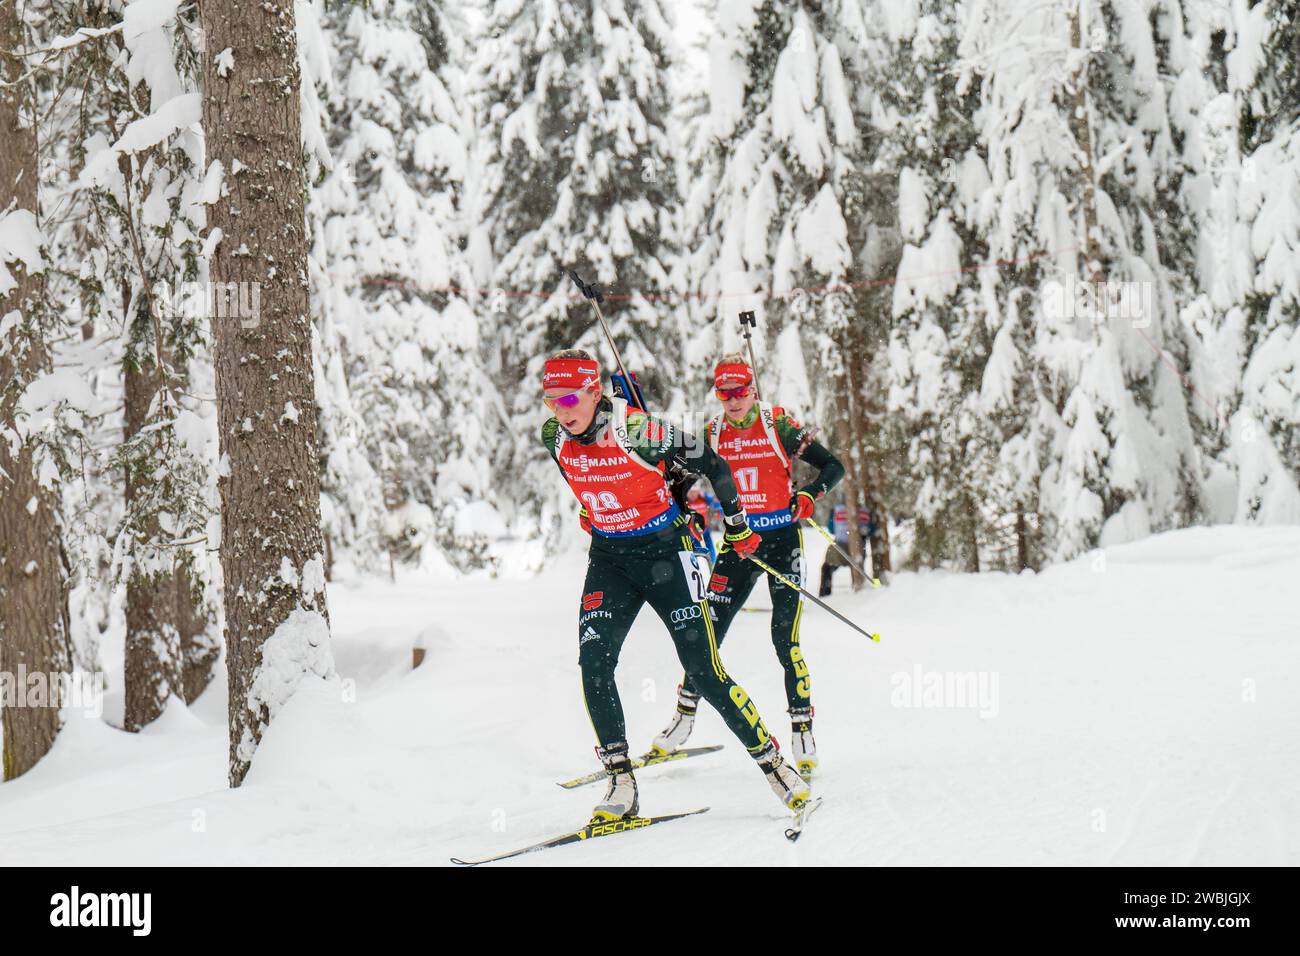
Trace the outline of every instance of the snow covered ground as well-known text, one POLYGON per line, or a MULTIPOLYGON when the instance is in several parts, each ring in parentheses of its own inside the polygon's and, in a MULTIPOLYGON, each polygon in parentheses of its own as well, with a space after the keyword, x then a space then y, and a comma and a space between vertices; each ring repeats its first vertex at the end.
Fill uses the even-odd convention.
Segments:
MULTIPOLYGON (((1300 528, 1215 527, 1166 533, 1033 575, 901 574, 889 590, 849 596, 842 571, 835 606, 884 634, 873 646, 816 608, 805 612, 802 640, 812 667, 826 802, 798 845, 782 839, 782 814, 759 774, 713 712, 701 719, 692 743, 726 743, 717 755, 641 773, 643 813, 713 807, 708 814, 648 831, 523 857, 513 864, 1300 864, 1300 528), (984 700, 936 699, 934 682, 966 676, 984 700)), ((343 582, 329 591, 340 684, 306 684, 268 733, 243 789, 226 790, 225 686, 219 683, 190 710, 177 706, 147 732, 132 737, 99 720, 73 714, 53 753, 25 778, 0 786, 0 858, 6 864, 446 864, 449 856, 478 857, 539 840, 584 822, 600 789, 560 790, 554 782, 594 768, 591 734, 579 692, 575 624, 584 557, 570 554, 536 578, 343 582), (410 671, 411 645, 430 630, 425 665, 410 671)), ((670 641, 647 609, 628 638, 619 675, 634 747, 645 745, 669 714, 678 672, 670 641)), ((722 650, 728 668, 757 700, 770 728, 787 738, 780 674, 766 635, 766 615, 742 614, 722 650)), ((814 570, 823 549, 808 535, 814 570)))

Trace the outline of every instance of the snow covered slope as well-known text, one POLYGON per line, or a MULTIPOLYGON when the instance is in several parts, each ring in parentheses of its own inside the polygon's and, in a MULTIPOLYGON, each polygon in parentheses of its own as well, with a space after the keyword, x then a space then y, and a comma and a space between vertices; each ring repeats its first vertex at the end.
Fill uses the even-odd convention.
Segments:
MULTIPOLYGON (((648 831, 523 857, 514 864, 1300 864, 1300 528, 1215 527, 1166 533, 1033 575, 902 574, 888 590, 849 596, 842 571, 835 606, 884 635, 872 646, 816 608, 805 611, 802 642, 812 666, 825 804, 798 845, 782 839, 782 814, 759 774, 713 713, 702 717, 692 743, 725 743, 719 754, 641 774, 643 813, 712 807, 708 814, 648 831)), ((178 706, 138 737, 73 713, 53 753, 26 777, 0 787, 0 858, 7 864, 445 864, 449 856, 476 857, 530 843, 583 823, 600 790, 562 791, 554 782, 594 768, 591 734, 579 692, 575 620, 584 558, 569 555, 538 578, 336 583, 329 594, 341 684, 307 683, 269 732, 241 791, 225 790, 224 686, 217 685, 190 711, 178 706), (427 661, 411 672, 410 647, 426 633, 427 661)), ((619 673, 634 749, 645 745, 669 714, 678 672, 669 640, 647 610, 628 639, 619 673)), ((722 650, 728 668, 756 699, 770 728, 786 739, 780 673, 766 636, 766 614, 742 614, 722 650)), ((820 543, 807 536, 816 569, 820 543)))

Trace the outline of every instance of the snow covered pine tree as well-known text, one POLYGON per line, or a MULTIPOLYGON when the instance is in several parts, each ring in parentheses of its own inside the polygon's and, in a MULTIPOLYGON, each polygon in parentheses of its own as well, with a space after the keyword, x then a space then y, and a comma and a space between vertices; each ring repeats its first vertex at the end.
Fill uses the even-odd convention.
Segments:
MULTIPOLYGON (((607 290, 608 320, 628 364, 666 407, 676 369, 666 365, 679 350, 678 327, 653 300, 667 291, 676 248, 678 198, 671 144, 667 132, 672 34, 661 0, 586 4, 505 0, 493 4, 477 54, 473 83, 480 134, 478 215, 482 224, 477 245, 489 238, 491 249, 476 252, 475 272, 503 291, 483 316, 490 322, 509 322, 510 334, 498 336, 500 380, 514 400, 510 414, 526 414, 533 400, 517 383, 539 379, 543 356, 559 344, 598 347, 585 304, 571 295, 561 269, 572 267, 607 290)), ((499 444, 493 471, 516 474, 520 532, 534 535, 539 514, 543 532, 554 532, 569 510, 537 465, 540 451, 531 441, 499 444)))
MULTIPOLYGON (((868 114, 862 104, 865 27, 862 0, 810 3, 765 2, 716 4, 717 31, 709 43, 708 107, 689 116, 692 187, 686 207, 689 255, 686 281, 697 299, 688 354, 693 373, 707 379, 716 355, 736 348, 734 319, 739 308, 754 308, 761 320, 755 355, 764 379, 783 400, 821 422, 843 452, 845 493, 856 503, 862 499, 878 514, 884 509, 878 426, 884 402, 882 293, 861 281, 870 258, 855 251, 868 246, 876 220, 893 216, 880 197, 887 194, 866 153, 868 114)), ((889 568, 887 528, 882 521, 880 534, 872 542, 876 570, 889 568)))
POLYGON ((504 532, 494 504, 493 449, 503 430, 505 406, 484 365, 480 324, 491 315, 486 301, 476 296, 467 253, 469 153, 474 130, 464 89, 465 33, 456 3, 421 0, 378 0, 369 4, 334 5, 326 14, 323 39, 336 55, 333 81, 322 91, 329 118, 327 141, 335 167, 312 192, 309 214, 313 235, 313 301, 321 342, 318 397, 321 406, 322 474, 326 539, 358 567, 375 566, 376 556, 405 558, 425 568, 473 569, 489 562, 488 538, 504 532))
MULTIPOLYGON (((201 111, 197 89, 196 10, 180 12, 164 3, 150 8, 63 10, 59 28, 70 34, 83 25, 103 32, 92 41, 75 46, 61 57, 62 81, 84 89, 72 128, 62 133, 86 158, 68 199, 88 207, 87 225, 73 234, 67 255, 83 255, 82 316, 85 334, 101 334, 104 360, 121 364, 122 440, 108 433, 98 440, 115 442, 102 461, 88 462, 89 482, 103 492, 101 506, 112 515, 103 548, 113 557, 107 591, 126 579, 123 727, 134 732, 157 718, 173 696, 192 703, 209 683, 220 649, 214 590, 209 584, 206 527, 210 514, 208 476, 216 462, 198 401, 191 397, 190 363, 199 361, 204 339, 197 310, 177 306, 199 275, 203 139, 190 124, 201 111), (110 476, 124 475, 126 488, 106 488, 110 476)), ((99 525, 94 519, 73 532, 83 538, 99 525)), ((105 416, 104 431, 116 425, 116 416, 105 416)))

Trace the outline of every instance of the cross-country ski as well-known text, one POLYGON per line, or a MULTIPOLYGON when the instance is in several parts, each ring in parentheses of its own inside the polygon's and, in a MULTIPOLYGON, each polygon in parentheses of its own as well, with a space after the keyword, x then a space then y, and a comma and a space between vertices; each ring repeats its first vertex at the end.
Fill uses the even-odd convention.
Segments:
MULTIPOLYGON (((716 752, 724 748, 720 745, 684 748, 668 752, 651 752, 637 758, 633 758, 631 763, 634 770, 666 763, 674 763, 686 759, 716 752)), ((561 788, 571 789, 607 779, 606 774, 601 770, 558 783, 561 788)))
POLYGON ((504 860, 523 855, 605 837, 634 832, 659 824, 707 812, 708 807, 695 810, 648 817, 634 817, 610 821, 592 822, 577 830, 523 848, 476 860, 464 860, 453 857, 450 862, 462 866, 475 866, 504 860))

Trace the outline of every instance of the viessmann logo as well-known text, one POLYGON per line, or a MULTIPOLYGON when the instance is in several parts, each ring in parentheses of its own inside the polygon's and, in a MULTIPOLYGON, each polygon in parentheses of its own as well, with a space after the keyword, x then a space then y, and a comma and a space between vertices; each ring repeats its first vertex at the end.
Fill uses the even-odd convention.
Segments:
POLYGON ((629 478, 633 475, 633 471, 628 469, 612 474, 600 474, 590 475, 589 471, 611 463, 608 459, 596 458, 584 453, 580 455, 569 455, 563 456, 562 462, 570 473, 576 470, 583 474, 573 475, 573 480, 584 481, 604 481, 615 482, 629 478))
POLYGON ((722 443, 725 449, 738 451, 748 448, 759 448, 761 447, 770 449, 770 443, 766 437, 754 438, 738 437, 730 438, 722 443))
POLYGON ((73 885, 69 893, 58 893, 51 897, 50 925, 54 927, 130 927, 134 936, 148 936, 151 931, 151 893, 82 893, 77 885, 73 885))

